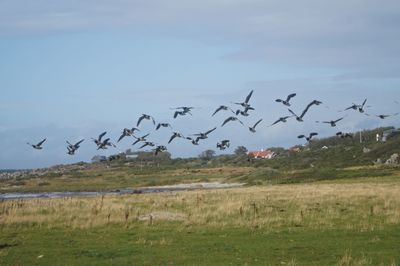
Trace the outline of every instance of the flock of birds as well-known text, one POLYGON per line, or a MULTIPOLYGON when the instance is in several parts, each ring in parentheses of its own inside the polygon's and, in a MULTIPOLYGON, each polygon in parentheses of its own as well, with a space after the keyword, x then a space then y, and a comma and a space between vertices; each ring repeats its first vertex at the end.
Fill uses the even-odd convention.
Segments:
MULTIPOLYGON (((150 133, 142 135, 137 135, 140 131, 139 126, 146 121, 152 123, 156 131, 166 128, 173 129, 170 123, 159 122, 158 124, 153 116, 146 114, 142 114, 136 123, 136 127, 128 128, 124 128, 120 136, 117 141, 117 143, 125 138, 132 137, 134 141, 132 145, 140 144, 138 149, 142 149, 146 147, 152 147, 152 151, 156 155, 167 150, 166 144, 160 145, 148 140, 150 133)), ((257 127, 264 119, 260 119, 253 125, 246 125, 240 118, 240 116, 246 117, 250 115, 249 111, 253 111, 256 109, 249 103, 253 94, 253 89, 242 102, 231 102, 236 107, 238 107, 236 111, 229 106, 225 105, 220 105, 211 115, 212 117, 221 112, 226 112, 230 114, 222 123, 220 127, 224 127, 227 123, 238 123, 248 128, 250 132, 255 133, 257 127)), ((273 126, 279 123, 286 123, 288 119, 293 117, 299 122, 303 122, 305 116, 311 107, 318 106, 323 103, 318 100, 313 100, 305 107, 301 113, 297 113, 292 110, 290 100, 296 96, 296 93, 291 93, 284 99, 276 99, 275 101, 282 104, 288 108, 288 114, 281 117, 268 126, 273 126)), ((214 127, 208 130, 194 134, 185 137, 182 133, 173 131, 168 143, 169 144, 177 138, 185 139, 189 141, 194 145, 199 145, 199 141, 207 139, 209 134, 215 131, 218 127, 214 127)), ((92 138, 98 150, 116 146, 109 138, 105 138, 107 132, 103 132, 96 138, 92 138)), ((196 107, 183 106, 174 108, 173 118, 176 119, 181 116, 192 115, 191 111, 196 107)), ((367 98, 360 104, 353 104, 341 111, 354 110, 368 116, 373 115, 365 113, 367 98)), ((67 141, 67 154, 74 155, 79 148, 84 139, 82 139, 73 144, 67 141)), ((337 123, 343 120, 347 116, 343 116, 336 119, 325 121, 316 121, 316 123, 328 124, 332 127, 336 127, 337 123)), ((224 139, 217 143, 216 146, 218 149, 223 150, 230 147, 230 140, 224 139)), ((313 137, 318 135, 317 131, 312 133, 299 135, 299 139, 303 138, 308 142, 312 141, 313 137)), ((352 134, 339 131, 335 135, 340 138, 353 138, 352 134)), ((41 150, 46 139, 46 138, 36 144, 26 143, 36 149, 41 150)), ((382 114, 374 116, 383 119, 398 115, 398 113, 393 114, 382 114)))

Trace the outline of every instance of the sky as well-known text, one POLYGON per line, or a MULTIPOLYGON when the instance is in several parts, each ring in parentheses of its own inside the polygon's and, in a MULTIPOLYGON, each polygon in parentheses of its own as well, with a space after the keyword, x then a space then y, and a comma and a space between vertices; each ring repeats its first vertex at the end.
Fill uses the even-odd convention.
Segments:
MULTIPOLYGON (((231 139, 231 147, 221 153, 232 153, 236 147, 242 145, 253 151, 274 146, 288 147, 305 142, 296 137, 316 130, 320 137, 332 136, 338 131, 355 131, 383 126, 399 126, 400 115, 381 120, 373 116, 380 114, 396 114, 400 108, 400 1, 345 0, 332 1, 208 0, 203 1, 119 0, 62 0, 54 1, 2 0, 0 4, 0 136, 2 143, 0 154, 0 169, 17 169, 36 168, 91 160, 94 155, 109 155, 130 149, 137 150, 133 137, 123 139, 113 148, 98 151, 92 140, 104 131, 115 143, 124 127, 133 128, 142 113, 150 114, 159 122, 170 122, 173 128, 186 136, 206 131, 217 125, 217 129, 197 147, 182 139, 176 139, 166 147, 174 158, 196 156, 206 149, 216 149, 215 144, 223 139, 231 139), (251 125, 263 118, 255 134, 235 121, 221 127, 222 122, 231 114, 223 112, 210 116, 220 104, 238 108, 230 102, 242 102, 252 89, 254 93, 249 103, 256 109, 247 117, 239 117, 245 125, 251 125), (284 98, 291 93, 298 93, 291 101, 293 111, 300 113, 308 103, 315 99, 324 102, 319 106, 312 106, 302 123, 291 120, 269 127, 277 119, 288 114, 287 107, 274 101, 278 98, 284 98), (367 97, 367 116, 353 111, 340 112, 353 103, 360 104, 367 97), (192 114, 173 120, 174 107, 193 106, 192 114), (86 139, 74 156, 67 155, 66 141, 75 142, 81 139, 86 139), (43 150, 35 150, 25 143, 36 143, 46 138, 43 150), (335 128, 315 121, 334 120, 344 116, 335 128)), ((170 129, 155 130, 150 121, 142 121, 138 135, 150 133, 149 140, 165 146, 172 133, 170 129)))

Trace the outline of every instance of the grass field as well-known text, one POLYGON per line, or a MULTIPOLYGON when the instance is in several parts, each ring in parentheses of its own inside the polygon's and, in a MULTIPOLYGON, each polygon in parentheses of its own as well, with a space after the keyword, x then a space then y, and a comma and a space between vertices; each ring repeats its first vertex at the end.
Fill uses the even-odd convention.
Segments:
POLYGON ((188 265, 400 265, 400 179, 396 176, 392 177, 371 177, 333 181, 326 181, 307 184, 288 184, 206 191, 78 198, 18 200, 0 202, 0 265, 77 265, 188 265))

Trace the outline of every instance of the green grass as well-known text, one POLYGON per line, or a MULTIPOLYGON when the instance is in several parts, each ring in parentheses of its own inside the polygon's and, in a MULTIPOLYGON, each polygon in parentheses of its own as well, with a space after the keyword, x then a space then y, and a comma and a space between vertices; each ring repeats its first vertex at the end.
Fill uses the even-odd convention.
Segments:
POLYGON ((213 265, 398 265, 400 261, 400 180, 387 176, 318 181, 312 184, 286 184, 229 189, 185 192, 78 198, 19 200, 0 202, 0 265, 213 265))
POLYGON ((351 261, 356 265, 389 265, 400 260, 400 227, 396 226, 390 227, 380 230, 366 232, 342 230, 318 230, 295 228, 274 232, 257 229, 229 228, 217 229, 209 229, 201 227, 194 227, 178 230, 172 225, 159 225, 155 226, 138 226, 129 228, 111 227, 86 230, 51 229, 41 228, 33 230, 22 229, 15 231, 9 229, 1 231, 2 235, 0 242, 0 259, 1 265, 111 265, 250 265, 333 265, 338 264, 342 261, 351 261), (361 262, 366 264, 356 264, 361 262))

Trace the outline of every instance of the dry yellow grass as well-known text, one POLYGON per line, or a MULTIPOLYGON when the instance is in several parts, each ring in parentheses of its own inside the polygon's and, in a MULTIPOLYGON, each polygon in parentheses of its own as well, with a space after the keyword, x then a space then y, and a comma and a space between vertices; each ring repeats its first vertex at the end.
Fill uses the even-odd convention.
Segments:
POLYGON ((169 223, 173 222, 184 228, 188 226, 232 227, 256 227, 266 229, 278 229, 298 227, 303 227, 324 229, 337 228, 365 231, 373 230, 400 223, 400 184, 380 184, 357 183, 353 184, 307 184, 241 188, 171 193, 149 194, 138 194, 122 196, 89 197, 85 198, 40 199, 4 201, 0 203, 0 226, 16 226, 23 225, 45 227, 89 228, 106 226, 111 224, 125 226, 129 226, 136 223, 145 224, 169 223))

